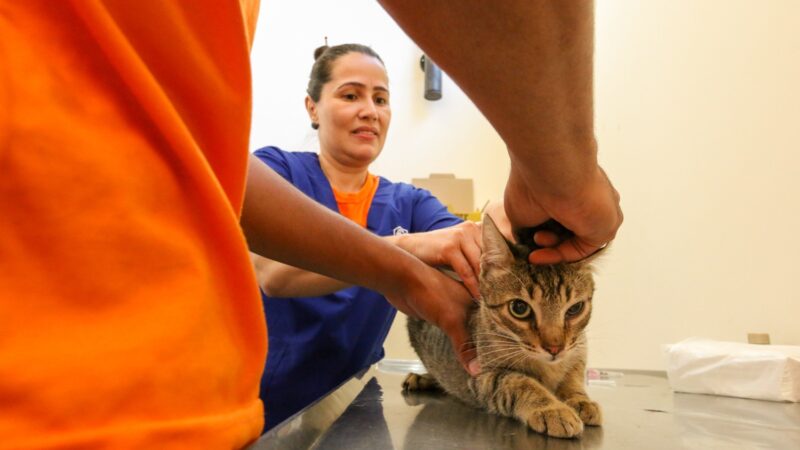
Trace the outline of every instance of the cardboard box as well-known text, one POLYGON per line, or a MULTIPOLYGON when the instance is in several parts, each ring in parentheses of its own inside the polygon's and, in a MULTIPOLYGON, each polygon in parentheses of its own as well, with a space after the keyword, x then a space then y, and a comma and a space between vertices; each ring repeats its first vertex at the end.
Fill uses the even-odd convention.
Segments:
POLYGON ((432 174, 427 178, 413 178, 411 182, 414 186, 428 190, 444 204, 450 212, 463 218, 475 213, 473 180, 456 178, 455 174, 432 174))

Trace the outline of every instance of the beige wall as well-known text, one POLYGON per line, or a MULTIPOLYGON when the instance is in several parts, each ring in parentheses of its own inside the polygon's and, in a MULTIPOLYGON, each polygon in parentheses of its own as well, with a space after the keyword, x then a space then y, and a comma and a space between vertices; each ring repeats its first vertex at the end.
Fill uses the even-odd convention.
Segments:
POLYGON ((604 366, 662 368, 658 345, 692 336, 742 341, 748 331, 770 332, 774 343, 800 344, 800 296, 795 286, 800 277, 800 241, 796 238, 800 223, 800 36, 797 32, 800 1, 683 1, 599 2, 597 12, 596 96, 597 133, 604 163, 623 195, 626 221, 614 250, 601 270, 595 315, 590 334, 592 363, 604 366))
MULTIPOLYGON (((659 345, 692 336, 742 341, 748 331, 769 332, 774 343, 800 344, 800 295, 795 287, 800 279, 800 234, 800 176, 800 36, 797 32, 800 2, 790 0, 745 1, 711 0, 601 1, 597 3, 596 120, 601 160, 621 192, 627 220, 609 256, 601 263, 593 322, 589 328, 591 366, 651 369, 663 368, 659 345)), ((422 74, 418 68, 419 51, 374 2, 349 1, 308 3, 285 0, 265 0, 253 55, 255 59, 253 148, 270 144, 296 150, 316 146, 301 103, 313 52, 327 34, 331 43, 354 41, 372 45, 385 59, 390 77, 394 117, 390 137, 374 171, 398 182, 435 172, 451 172, 475 179, 475 203, 500 198, 509 164, 501 141, 458 88, 445 78, 443 101, 429 102, 422 100, 422 74)), ((413 358, 402 329, 396 324, 386 345, 388 357, 413 358)))

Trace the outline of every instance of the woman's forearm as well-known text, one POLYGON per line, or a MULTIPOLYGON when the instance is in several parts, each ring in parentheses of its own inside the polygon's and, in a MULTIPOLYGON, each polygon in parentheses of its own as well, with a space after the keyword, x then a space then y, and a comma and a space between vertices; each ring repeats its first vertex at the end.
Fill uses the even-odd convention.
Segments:
POLYGON ((241 223, 251 251, 265 257, 353 284, 364 286, 381 292, 401 289, 399 285, 405 282, 422 263, 409 254, 375 236, 310 199, 258 160, 251 157, 241 223))
MULTIPOLYGON (((251 260, 255 269, 259 286, 264 293, 271 297, 313 297, 327 295, 351 286, 351 284, 329 277, 266 258, 251 252, 251 260)), ((386 236, 381 239, 410 252, 417 246, 410 242, 417 240, 411 234, 402 236, 386 236), (403 243, 408 243, 404 247, 403 243)))
POLYGON ((253 263, 260 288, 269 297, 316 297, 330 294, 349 287, 349 284, 317 273, 304 270, 251 253, 251 259, 253 263))

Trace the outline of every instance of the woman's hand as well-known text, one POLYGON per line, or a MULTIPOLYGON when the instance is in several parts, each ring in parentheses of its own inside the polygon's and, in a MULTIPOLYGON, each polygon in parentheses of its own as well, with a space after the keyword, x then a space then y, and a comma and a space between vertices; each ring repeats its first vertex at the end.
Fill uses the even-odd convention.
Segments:
POLYGON ((447 266, 453 269, 459 276, 473 298, 479 298, 480 294, 478 282, 478 276, 480 272, 480 260, 482 245, 481 229, 479 225, 468 221, 454 226, 428 232, 408 234, 393 238, 397 245, 431 266, 447 266))

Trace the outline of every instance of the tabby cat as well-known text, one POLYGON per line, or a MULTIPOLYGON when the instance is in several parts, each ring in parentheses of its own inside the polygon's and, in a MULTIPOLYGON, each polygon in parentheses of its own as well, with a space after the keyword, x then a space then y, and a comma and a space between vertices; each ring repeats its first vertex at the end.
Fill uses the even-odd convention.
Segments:
POLYGON ((594 282, 589 261, 545 266, 530 265, 527 261, 527 251, 507 242, 489 216, 483 221, 480 283, 482 298, 470 315, 469 329, 478 354, 482 373, 472 379, 459 364, 449 340, 440 329, 421 320, 408 318, 408 330, 412 345, 429 372, 425 375, 409 374, 404 383, 404 390, 440 388, 465 402, 497 414, 518 419, 534 430, 555 437, 568 438, 580 435, 585 425, 599 426, 602 420, 600 406, 586 395, 584 383, 587 350, 584 330, 590 320, 594 282))

